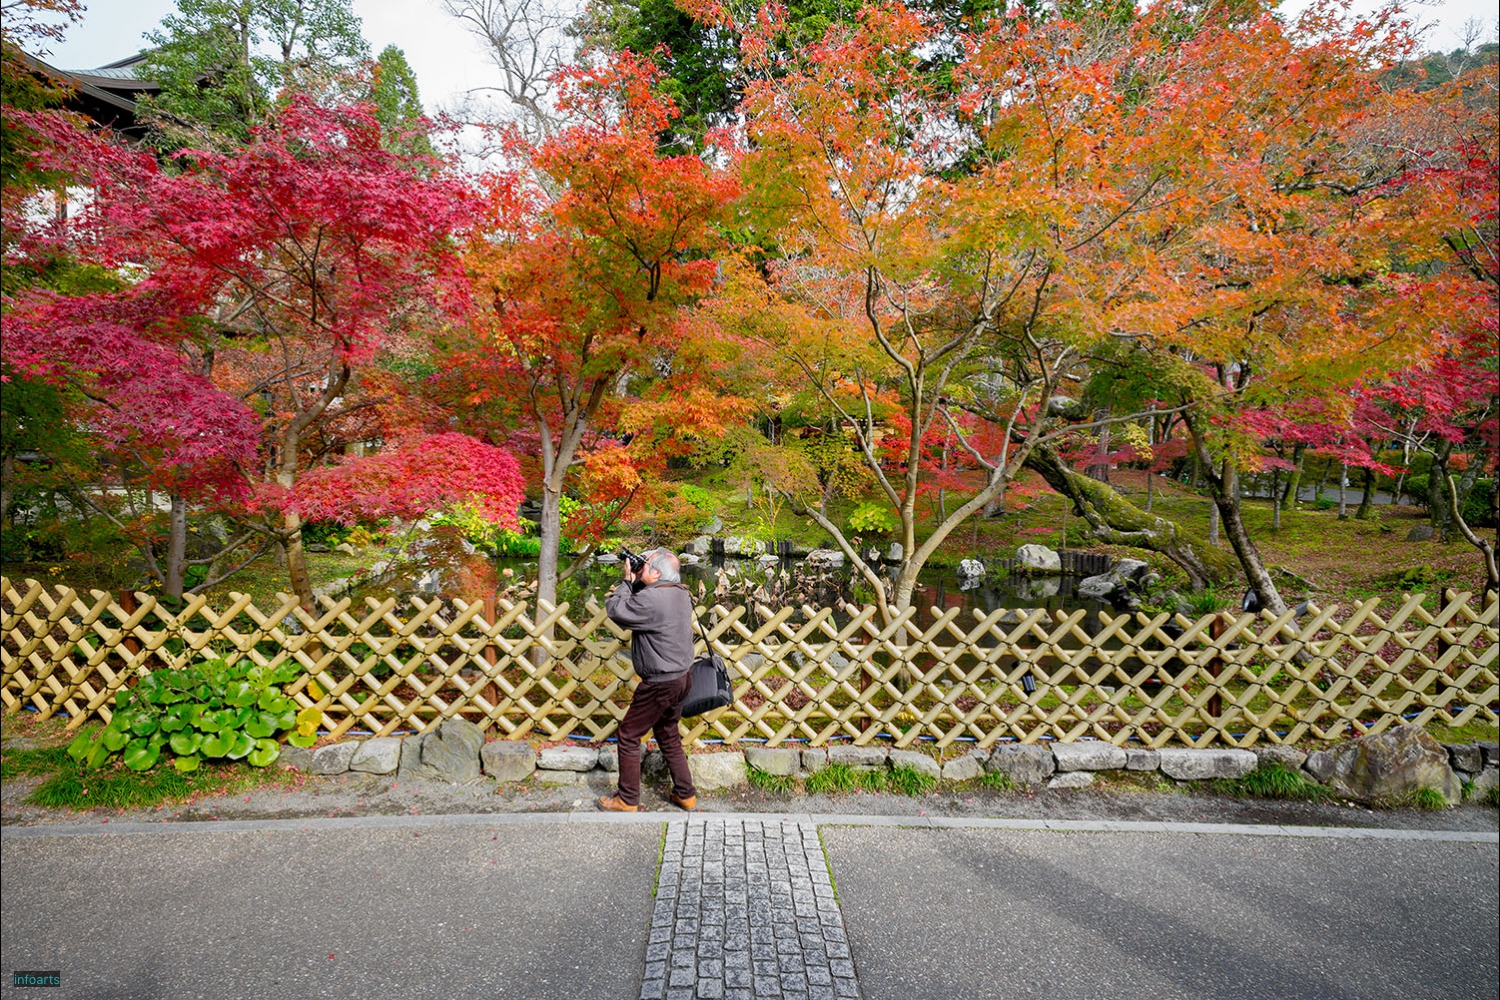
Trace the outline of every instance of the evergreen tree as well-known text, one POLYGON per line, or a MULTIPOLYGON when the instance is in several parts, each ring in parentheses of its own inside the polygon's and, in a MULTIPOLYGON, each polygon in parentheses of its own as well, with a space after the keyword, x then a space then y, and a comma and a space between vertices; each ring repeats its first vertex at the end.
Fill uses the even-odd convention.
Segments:
POLYGON ((369 56, 351 0, 178 0, 177 12, 164 18, 161 29, 146 35, 155 47, 141 68, 142 75, 161 84, 159 95, 141 101, 141 115, 153 124, 153 143, 164 152, 184 148, 230 149, 250 142, 250 130, 267 120, 280 94, 297 90, 321 97, 347 97, 356 70, 369 56))
POLYGON ((415 75, 401 48, 389 44, 380 54, 374 65, 371 100, 375 108, 375 116, 381 125, 387 147, 395 151, 413 153, 424 157, 433 155, 433 148, 427 133, 415 75))

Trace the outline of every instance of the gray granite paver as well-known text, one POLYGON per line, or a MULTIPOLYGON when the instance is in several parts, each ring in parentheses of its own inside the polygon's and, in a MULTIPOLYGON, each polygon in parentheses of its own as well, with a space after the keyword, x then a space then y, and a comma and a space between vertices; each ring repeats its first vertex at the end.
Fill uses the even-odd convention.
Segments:
POLYGON ((642 991, 643 1000, 675 1000, 679 997, 707 1000, 836 1000, 861 997, 817 830, 809 823, 707 818, 668 826, 652 919, 642 991))

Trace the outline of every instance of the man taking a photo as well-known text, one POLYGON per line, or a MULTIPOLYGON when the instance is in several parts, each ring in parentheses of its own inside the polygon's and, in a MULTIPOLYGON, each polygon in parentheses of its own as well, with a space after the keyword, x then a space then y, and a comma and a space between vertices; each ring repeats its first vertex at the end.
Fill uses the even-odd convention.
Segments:
POLYGON ((618 732, 618 767, 617 794, 597 800, 600 810, 632 812, 639 810, 642 737, 652 731, 665 756, 674 783, 670 801, 688 811, 696 808, 696 795, 678 726, 683 702, 692 686, 691 665, 693 661, 692 602, 686 587, 681 584, 679 561, 669 550, 657 549, 646 554, 646 561, 637 573, 628 558, 622 561, 623 580, 606 598, 607 617, 633 633, 630 645, 632 665, 640 680, 618 732))

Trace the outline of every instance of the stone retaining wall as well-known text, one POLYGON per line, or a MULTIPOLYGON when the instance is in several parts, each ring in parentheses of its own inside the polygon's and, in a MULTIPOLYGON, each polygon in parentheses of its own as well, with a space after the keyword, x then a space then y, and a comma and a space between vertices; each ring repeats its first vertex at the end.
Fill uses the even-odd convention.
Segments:
MULTIPOLYGON (((689 763, 700 791, 709 792, 747 784, 749 767, 779 777, 805 777, 835 763, 862 770, 910 767, 940 782, 961 783, 1000 773, 1018 787, 1079 788, 1090 785, 1101 771, 1157 772, 1176 782, 1242 778, 1261 768, 1280 767, 1325 785, 1340 796, 1367 802, 1395 801, 1420 788, 1438 789, 1452 805, 1462 800, 1462 785, 1472 781, 1476 798, 1500 784, 1500 753, 1496 743, 1440 744, 1416 726, 1409 725, 1309 753, 1281 745, 1252 750, 1168 748, 1156 750, 1122 748, 1100 741, 1040 744, 1007 743, 941 761, 921 752, 870 746, 837 745, 817 748, 753 747, 733 752, 689 754, 689 763)), ((473 781, 482 773, 501 783, 532 779, 543 784, 612 787, 618 764, 616 749, 565 744, 536 751, 527 741, 485 741, 482 730, 465 720, 451 719, 427 734, 339 742, 312 750, 283 747, 282 765, 322 775, 358 772, 395 775, 404 780, 473 781)), ((642 761, 647 780, 667 777, 661 751, 649 751, 642 761)))

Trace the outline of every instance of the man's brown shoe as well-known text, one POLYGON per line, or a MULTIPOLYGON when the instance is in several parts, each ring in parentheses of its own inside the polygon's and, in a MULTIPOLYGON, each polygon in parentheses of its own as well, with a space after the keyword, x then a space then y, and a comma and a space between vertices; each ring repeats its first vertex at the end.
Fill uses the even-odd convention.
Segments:
POLYGON ((616 795, 602 797, 597 800, 597 806, 600 810, 622 812, 635 812, 639 810, 639 806, 626 803, 616 795))
POLYGON ((685 798, 679 798, 674 795, 670 795, 669 798, 671 802, 686 811, 696 811, 696 796, 689 796, 685 798))

